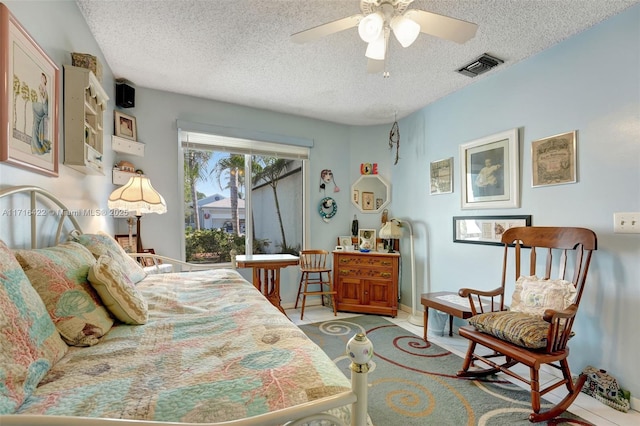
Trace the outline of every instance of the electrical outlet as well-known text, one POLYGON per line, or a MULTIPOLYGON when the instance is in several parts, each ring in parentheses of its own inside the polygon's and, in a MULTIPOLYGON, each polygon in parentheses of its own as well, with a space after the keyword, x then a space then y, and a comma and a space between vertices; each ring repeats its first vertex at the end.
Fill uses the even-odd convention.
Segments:
POLYGON ((625 213, 614 213, 614 233, 640 233, 640 212, 629 212, 625 213))

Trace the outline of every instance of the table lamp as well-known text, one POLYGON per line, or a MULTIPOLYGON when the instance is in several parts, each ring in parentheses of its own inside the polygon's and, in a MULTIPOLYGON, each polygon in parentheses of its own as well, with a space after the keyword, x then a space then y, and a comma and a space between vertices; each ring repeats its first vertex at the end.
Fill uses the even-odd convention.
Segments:
POLYGON ((108 200, 108 207, 111 209, 116 209, 133 212, 137 219, 136 233, 137 231, 136 253, 143 253, 143 247, 141 241, 141 227, 140 223, 142 214, 153 213, 163 214, 167 211, 165 199, 153 188, 149 179, 141 175, 137 175, 130 178, 126 184, 112 192, 108 200))
POLYGON ((397 220, 390 220, 385 223, 379 232, 379 238, 388 240, 388 253, 394 253, 394 245, 392 240, 401 238, 403 233, 402 229, 397 220))

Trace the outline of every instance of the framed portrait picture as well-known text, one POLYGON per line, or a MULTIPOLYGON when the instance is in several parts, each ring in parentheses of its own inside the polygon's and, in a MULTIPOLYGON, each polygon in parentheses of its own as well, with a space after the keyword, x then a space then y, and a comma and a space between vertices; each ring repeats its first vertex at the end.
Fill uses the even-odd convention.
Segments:
POLYGON ((375 250, 377 246, 376 245, 376 229, 360 229, 358 232, 359 240, 358 238, 359 244, 359 249, 362 251, 368 251, 375 250))
POLYGON ((120 235, 115 235, 115 238, 119 245, 128 253, 136 253, 137 249, 137 235, 132 235, 130 239, 128 234, 122 234, 120 235))
POLYGON ((460 145, 461 177, 461 199, 462 209, 503 208, 519 208, 519 156, 518 129, 512 129, 460 145))
POLYGON ((453 241, 460 243, 485 244, 492 245, 502 245, 501 240, 502 236, 506 230, 514 227, 525 226, 531 226, 531 215, 516 215, 514 216, 461 216, 453 217, 453 241))
POLYGON ((115 136, 137 141, 136 119, 132 116, 118 111, 114 111, 114 122, 115 136))
POLYGON ((375 208, 374 192, 362 192, 362 209, 365 210, 374 210, 375 208))
POLYGON ((59 89, 59 68, 26 31, 11 13, 5 5, 0 4, 0 77, 5 80, 0 82, 0 127, 0 161, 35 172, 54 177, 58 177, 59 89))
POLYGON ((451 193, 453 192, 453 157, 435 161, 430 163, 430 194, 433 195, 451 193))
POLYGON ((551 185, 574 183, 577 181, 576 172, 576 148, 577 130, 565 133, 556 135, 534 141, 531 144, 532 170, 532 186, 535 187, 551 185))
POLYGON ((338 245, 345 248, 345 249, 349 249, 353 248, 352 236, 340 236, 339 239, 339 243, 338 245))

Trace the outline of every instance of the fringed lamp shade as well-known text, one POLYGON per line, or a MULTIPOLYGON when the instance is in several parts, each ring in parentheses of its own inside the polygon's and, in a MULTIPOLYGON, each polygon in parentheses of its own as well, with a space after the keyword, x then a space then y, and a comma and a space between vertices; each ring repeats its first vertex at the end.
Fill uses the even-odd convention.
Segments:
POLYGON ((167 210, 165 199, 153 188, 149 179, 138 174, 137 176, 131 177, 125 185, 113 191, 109 197, 107 206, 111 209, 115 209, 134 212, 137 218, 137 238, 136 251, 140 254, 143 250, 141 239, 140 219, 143 214, 153 213, 164 214, 167 210))
POLYGON ((113 191, 109 197, 107 206, 111 209, 116 209, 135 212, 136 216, 149 213, 155 213, 162 214, 167 211, 165 199, 153 188, 149 179, 143 176, 134 176, 123 186, 113 191))
MULTIPOLYGON (((379 232, 379 237, 382 239, 392 240, 401 238, 403 234, 402 229, 397 220, 390 220, 383 225, 379 232)), ((393 253, 393 245, 390 240, 388 244, 388 249, 389 253, 393 253)))

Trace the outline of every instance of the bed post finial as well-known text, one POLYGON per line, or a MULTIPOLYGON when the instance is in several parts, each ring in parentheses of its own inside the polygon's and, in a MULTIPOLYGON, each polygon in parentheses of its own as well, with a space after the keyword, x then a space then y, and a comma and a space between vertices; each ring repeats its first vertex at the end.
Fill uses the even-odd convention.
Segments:
POLYGON ((357 395, 357 401, 352 404, 351 421, 351 426, 365 426, 367 423, 367 413, 368 373, 370 370, 369 362, 373 355, 373 346, 370 340, 367 338, 365 333, 358 333, 349 340, 346 347, 347 353, 352 361, 350 368, 351 372, 352 391, 357 395))

